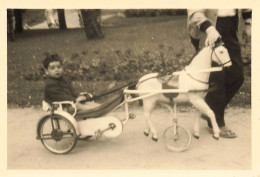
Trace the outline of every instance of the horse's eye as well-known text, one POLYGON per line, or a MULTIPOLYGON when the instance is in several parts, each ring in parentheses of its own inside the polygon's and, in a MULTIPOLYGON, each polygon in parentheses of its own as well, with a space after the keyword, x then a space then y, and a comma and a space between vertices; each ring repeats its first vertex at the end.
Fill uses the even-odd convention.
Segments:
POLYGON ((221 51, 220 50, 220 54, 223 54, 225 52, 221 51))

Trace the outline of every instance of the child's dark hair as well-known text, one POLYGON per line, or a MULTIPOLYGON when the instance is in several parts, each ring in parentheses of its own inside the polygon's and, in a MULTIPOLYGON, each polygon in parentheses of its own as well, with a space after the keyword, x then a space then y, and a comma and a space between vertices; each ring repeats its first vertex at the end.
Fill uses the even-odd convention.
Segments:
POLYGON ((49 54, 47 55, 46 56, 46 57, 43 62, 43 65, 45 69, 47 69, 50 63, 53 62, 57 62, 57 61, 61 63, 62 65, 62 60, 58 54, 49 54))

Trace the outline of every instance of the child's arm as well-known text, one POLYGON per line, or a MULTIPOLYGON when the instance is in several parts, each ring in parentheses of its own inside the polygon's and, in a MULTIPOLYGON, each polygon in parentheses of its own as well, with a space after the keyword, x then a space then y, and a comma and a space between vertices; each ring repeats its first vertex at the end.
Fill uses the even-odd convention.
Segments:
POLYGON ((81 103, 86 101, 86 97, 83 95, 81 95, 76 98, 76 103, 81 103))
POLYGON ((83 92, 79 93, 79 96, 77 97, 76 102, 83 103, 87 101, 91 101, 91 99, 93 96, 93 95, 87 92, 83 92))

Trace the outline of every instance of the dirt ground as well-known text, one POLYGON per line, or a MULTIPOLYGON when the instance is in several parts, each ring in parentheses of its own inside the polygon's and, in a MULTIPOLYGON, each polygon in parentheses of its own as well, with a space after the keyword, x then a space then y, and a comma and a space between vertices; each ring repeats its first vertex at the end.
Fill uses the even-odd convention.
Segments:
MULTIPOLYGON (((99 140, 92 139, 87 141, 85 140, 79 140, 74 150, 66 155, 56 155, 51 153, 45 149, 39 140, 36 140, 36 126, 37 122, 45 113, 38 108, 17 108, 13 109, 8 109, 8 116, 7 127, 8 131, 7 144, 8 157, 7 165, 8 169, 77 169, 92 170, 96 169, 111 170, 125 170, 129 169, 140 170, 220 170, 247 170, 251 169, 251 109, 237 109, 233 108, 226 111, 226 122, 239 136, 235 139, 226 139, 222 138, 218 141, 214 140, 208 132, 207 126, 205 121, 201 121, 201 135, 199 140, 193 138, 189 147, 185 152, 172 152, 166 149, 163 137, 163 133, 167 127, 171 126, 171 119, 168 112, 162 109, 156 109, 153 113, 152 120, 158 131, 159 139, 157 143, 148 138, 143 135, 143 130, 145 126, 145 122, 141 108, 137 108, 131 111, 136 114, 136 118, 127 122, 121 135, 112 139, 107 139, 103 138, 99 140)), ((179 124, 185 127, 192 133, 194 119, 196 115, 194 111, 178 112, 179 124)), ((121 109, 113 113, 120 119, 124 119, 124 113, 121 109)))

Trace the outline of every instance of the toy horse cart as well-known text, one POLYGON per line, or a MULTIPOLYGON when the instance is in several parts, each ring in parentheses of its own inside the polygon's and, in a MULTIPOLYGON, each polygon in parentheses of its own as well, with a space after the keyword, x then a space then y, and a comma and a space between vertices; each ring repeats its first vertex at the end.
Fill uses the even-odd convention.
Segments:
MULTIPOLYGON (((134 115, 129 113, 129 103, 132 102, 143 99, 145 97, 160 93, 160 92, 150 93, 144 96, 133 98, 129 95, 131 94, 139 92, 135 90, 130 90, 126 88, 111 97, 99 106, 86 111, 77 112, 75 104, 69 101, 54 102, 44 110, 50 112, 39 120, 37 126, 37 139, 41 141, 45 148, 56 154, 65 154, 71 151, 77 145, 77 140, 92 137, 99 138, 103 136, 110 138, 117 137, 122 133, 124 124, 126 124, 129 119, 133 119, 134 115), (122 106, 124 104, 126 116, 123 120, 111 115, 106 114, 122 106), (73 111, 68 111, 68 105, 73 108, 73 111)), ((188 130, 177 124, 176 109, 176 103, 174 106, 174 112, 169 105, 165 104, 166 108, 168 108, 173 118, 173 125, 166 129, 164 135, 166 145, 169 150, 176 151, 182 151, 188 148, 191 141, 191 136, 188 130)), ((163 90, 161 92, 172 93, 175 92, 183 92, 177 89, 163 90)))
MULTIPOLYGON (((99 106, 86 111, 77 111, 75 104, 72 102, 54 102, 45 109, 50 113, 38 120, 37 129, 37 139, 41 140, 42 144, 50 151, 57 154, 64 154, 70 152, 75 146, 79 138, 95 137, 99 138, 102 136, 111 137, 117 137, 122 133, 123 127, 132 116, 129 112, 129 103, 134 101, 143 100, 144 114, 147 124, 147 130, 143 133, 148 136, 151 130, 152 140, 158 141, 157 133, 150 120, 150 114, 156 102, 163 103, 170 113, 173 119, 173 124, 165 130, 164 135, 165 143, 167 148, 172 151, 184 151, 189 147, 191 140, 191 135, 188 130, 178 124, 176 115, 177 103, 191 102, 199 111, 209 117, 213 127, 213 139, 219 139, 219 129, 215 119, 215 115, 205 102, 203 98, 204 92, 208 91, 208 83, 209 73, 223 70, 223 68, 231 66, 231 62, 227 50, 224 46, 220 45, 212 49, 208 47, 204 49, 194 57, 189 66, 182 71, 172 73, 169 78, 174 85, 164 87, 163 83, 158 81, 158 73, 153 73, 143 76, 135 85, 134 91, 131 87, 121 87, 118 92, 99 106), (122 106, 124 105, 126 116, 124 119, 120 119, 108 113, 122 106), (176 94, 169 100, 164 94, 176 94), (220 66, 216 67, 211 67, 212 60, 220 66), (138 97, 132 97, 133 94, 138 97)), ((195 120, 194 131, 194 137, 199 139, 199 117, 195 120)))

